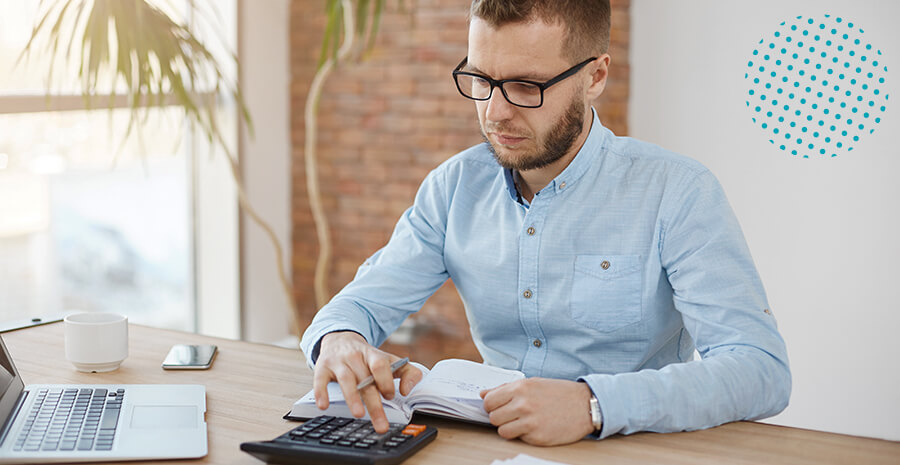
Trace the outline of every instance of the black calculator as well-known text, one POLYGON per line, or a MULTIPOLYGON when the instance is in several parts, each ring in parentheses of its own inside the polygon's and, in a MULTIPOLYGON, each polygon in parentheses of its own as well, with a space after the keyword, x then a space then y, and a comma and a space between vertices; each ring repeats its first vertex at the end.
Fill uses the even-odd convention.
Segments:
POLYGON ((312 419, 276 438, 269 441, 249 442, 242 443, 240 449, 268 463, 281 464, 399 464, 436 438, 437 430, 430 426, 410 424, 391 424, 388 433, 379 434, 374 431, 371 421, 322 415, 312 419))

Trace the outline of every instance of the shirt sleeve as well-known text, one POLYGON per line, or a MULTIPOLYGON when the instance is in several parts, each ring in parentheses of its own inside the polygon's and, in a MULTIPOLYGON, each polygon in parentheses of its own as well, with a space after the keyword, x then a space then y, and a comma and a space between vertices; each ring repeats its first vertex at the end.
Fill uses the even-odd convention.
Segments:
POLYGON ((407 316, 419 310, 427 299, 449 278, 443 257, 449 196, 446 190, 446 179, 440 167, 427 176, 418 191, 413 205, 401 216, 387 245, 380 249, 360 266, 354 279, 317 313, 301 339, 301 347, 311 368, 314 363, 314 353, 320 339, 327 333, 348 330, 360 333, 371 345, 378 347, 400 325, 407 316))
POLYGON ((711 173, 705 170, 683 181, 683 185, 663 206, 664 219, 660 237, 660 259, 673 289, 675 307, 681 313, 685 327, 695 342, 702 360, 672 364, 660 369, 618 374, 595 374, 582 377, 590 386, 600 403, 603 416, 602 438, 618 433, 628 434, 640 431, 667 432, 703 429, 733 421, 760 419, 777 414, 787 406, 791 389, 791 376, 784 342, 777 329, 776 323, 738 222, 719 183, 711 173))

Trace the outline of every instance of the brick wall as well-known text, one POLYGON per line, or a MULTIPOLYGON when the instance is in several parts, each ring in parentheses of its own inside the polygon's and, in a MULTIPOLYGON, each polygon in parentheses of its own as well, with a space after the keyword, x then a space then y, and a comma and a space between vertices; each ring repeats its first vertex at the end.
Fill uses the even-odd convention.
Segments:
MULTIPOLYGON (((320 101, 318 147, 319 175, 324 207, 330 223, 334 254, 328 283, 332 296, 352 279, 360 263, 386 243, 398 218, 411 204, 417 188, 428 172, 452 155, 481 141, 473 103, 458 95, 449 73, 466 53, 467 26, 465 17, 470 0, 388 0, 376 46, 364 62, 345 64, 330 75, 320 101)), ((292 0, 291 13, 292 249, 292 274, 304 329, 317 311, 312 289, 318 246, 307 193, 304 162, 304 104, 315 71, 324 25, 324 1, 292 0)), ((470 338, 462 304, 451 282, 442 287, 411 320, 415 323, 409 335, 410 344, 390 344, 386 349, 428 364, 449 356, 481 360, 470 338)), ((618 135, 627 134, 629 0, 612 0, 611 69, 606 92, 595 102, 601 121, 618 135)))

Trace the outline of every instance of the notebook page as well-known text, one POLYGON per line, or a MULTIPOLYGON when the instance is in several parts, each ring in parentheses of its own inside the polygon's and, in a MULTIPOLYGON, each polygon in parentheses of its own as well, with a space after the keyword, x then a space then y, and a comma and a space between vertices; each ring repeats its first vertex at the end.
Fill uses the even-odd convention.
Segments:
POLYGON ((454 359, 447 359, 439 362, 435 365, 425 379, 414 388, 409 397, 417 399, 421 397, 432 399, 454 399, 464 401, 474 401, 481 402, 479 392, 485 389, 493 388, 503 384, 525 378, 524 374, 518 371, 504 369, 466 360, 454 359))

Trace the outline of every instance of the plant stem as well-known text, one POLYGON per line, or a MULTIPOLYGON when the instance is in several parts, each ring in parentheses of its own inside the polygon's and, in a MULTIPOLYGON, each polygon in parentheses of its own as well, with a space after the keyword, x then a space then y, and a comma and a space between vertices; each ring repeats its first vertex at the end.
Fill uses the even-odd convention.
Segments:
POLYGON ((318 103, 321 95, 325 80, 331 72, 336 64, 345 59, 352 49, 354 38, 354 18, 350 0, 342 0, 345 27, 344 39, 336 57, 329 57, 318 70, 314 78, 307 96, 305 108, 305 150, 304 148, 307 187, 313 219, 316 226, 316 232, 320 248, 314 278, 314 292, 317 309, 323 307, 331 297, 327 287, 328 267, 331 255, 331 245, 328 222, 323 209, 319 184, 316 154, 317 117, 318 103))
MULTIPOLYGON (((255 222, 263 229, 272 243, 274 249, 279 277, 289 306, 300 331, 299 323, 300 325, 299 314, 293 292, 293 287, 284 270, 283 250, 279 241, 274 231, 268 223, 262 219, 256 211, 251 205, 247 197, 241 176, 238 164, 233 156, 226 152, 225 157, 228 161, 237 189, 239 203, 241 207, 251 218, 255 222)), ((223 141, 220 141, 223 147, 227 147, 223 141)))

